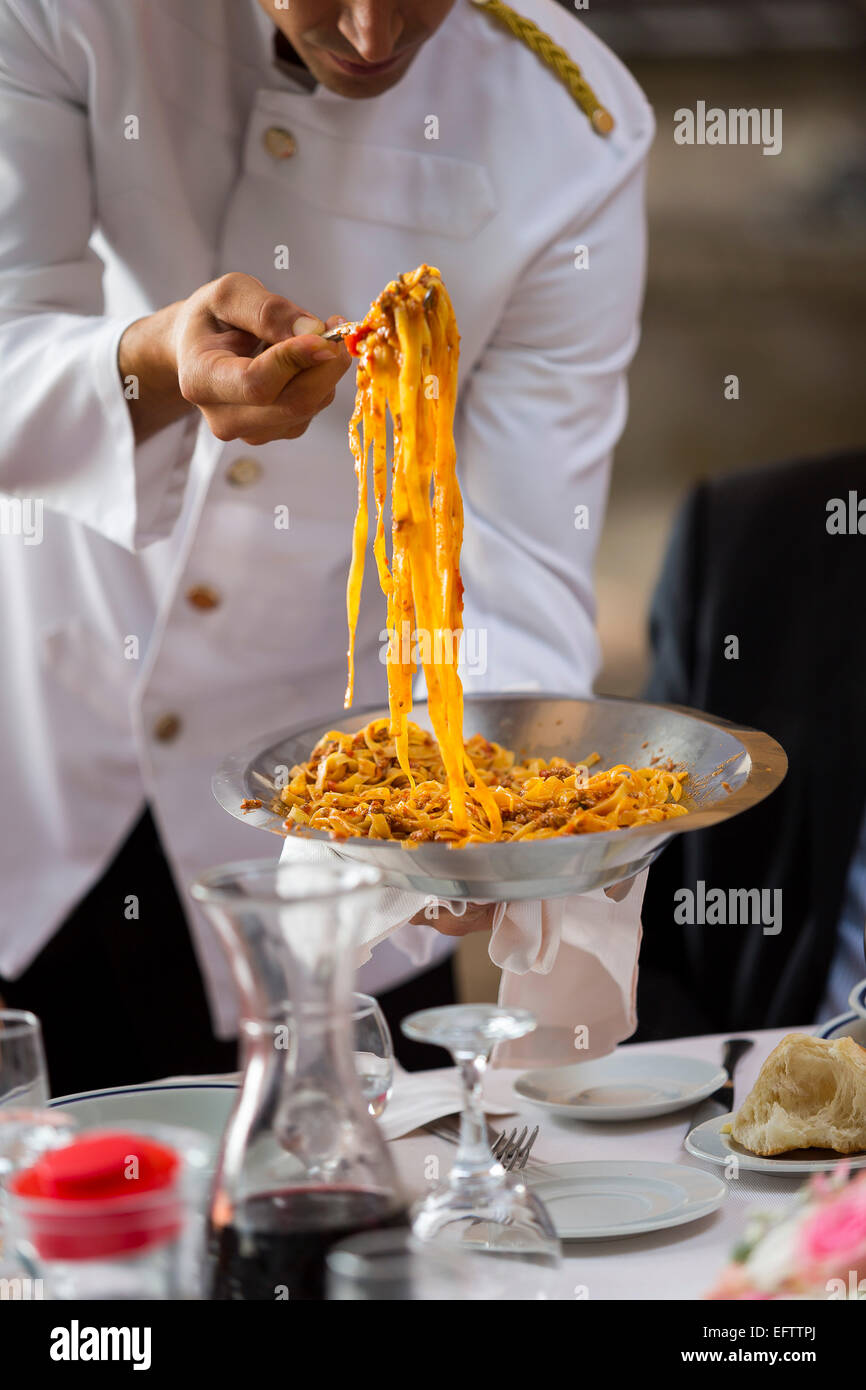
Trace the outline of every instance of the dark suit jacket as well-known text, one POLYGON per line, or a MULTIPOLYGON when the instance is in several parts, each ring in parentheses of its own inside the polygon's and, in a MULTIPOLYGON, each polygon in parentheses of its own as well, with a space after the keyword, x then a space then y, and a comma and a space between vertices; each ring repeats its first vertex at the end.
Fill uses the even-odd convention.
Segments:
POLYGON ((675 837, 650 870, 643 917, 645 931, 638 993, 639 1039, 808 1023, 816 1019, 834 948, 845 882, 866 802, 866 534, 828 534, 827 501, 855 492, 866 499, 866 455, 859 453, 778 466, 702 484, 689 496, 675 529, 650 614, 654 660, 646 698, 687 705, 764 730, 780 741, 790 759, 787 780, 766 801, 719 827, 675 837), (778 935, 764 935, 760 926, 677 925, 674 892, 701 880, 709 887, 782 889, 782 929, 778 935), (725 659, 725 637, 739 638, 739 660, 725 659))

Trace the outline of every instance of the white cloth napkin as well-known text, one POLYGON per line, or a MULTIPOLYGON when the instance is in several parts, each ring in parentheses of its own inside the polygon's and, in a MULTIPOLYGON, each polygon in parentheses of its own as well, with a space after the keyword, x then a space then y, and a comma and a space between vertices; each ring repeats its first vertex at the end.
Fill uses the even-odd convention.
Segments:
MULTIPOLYGON (((399 1138, 437 1119, 461 1111, 463 1102, 461 1081, 457 1070, 408 1073, 398 1066, 395 1070, 394 1088, 386 1109, 379 1122, 381 1129, 388 1140, 399 1138)), ((506 1115, 515 1113, 516 1102, 512 1095, 498 1101, 488 1098, 485 1087, 483 1107, 487 1115, 506 1115)))
MULTIPOLYGON (((500 1004, 531 1009, 540 1022, 535 1034, 495 1049, 493 1066, 556 1065, 605 1055, 634 1031, 637 960, 641 936, 640 913, 647 871, 617 888, 545 901, 496 903, 488 954, 501 971, 500 1004)), ((435 938, 432 925, 443 909, 460 918, 467 904, 388 887, 364 924, 358 966, 369 960, 373 948, 388 936, 419 967, 428 962, 435 938), (409 922, 421 912, 431 921, 431 926, 409 922)), ((331 863, 345 858, 337 849, 320 842, 287 837, 280 863, 331 863)))
MULTIPOLYGON (((411 917, 433 904, 434 900, 419 893, 413 893, 385 886, 378 904, 368 915, 362 928, 358 966, 369 960, 375 946, 407 923, 411 917)), ((333 865, 338 862, 354 862, 333 847, 318 841, 289 836, 285 839, 280 864, 333 865)), ((419 965, 426 964, 429 948, 425 951, 430 933, 425 926, 412 929, 411 924, 406 933, 402 933, 394 942, 409 955, 413 962, 419 965)), ((465 906, 461 904, 461 911, 465 911, 465 906)))
POLYGON ((648 869, 632 879, 613 888, 541 902, 509 904, 506 920, 515 933, 507 957, 497 958, 501 940, 491 940, 490 956, 503 967, 499 995, 500 1005, 528 1008, 538 1019, 537 1030, 514 1042, 498 1046, 493 1055, 494 1067, 532 1067, 565 1065, 606 1055, 633 1033, 637 1025, 636 998, 639 947, 642 933, 640 915, 648 869))

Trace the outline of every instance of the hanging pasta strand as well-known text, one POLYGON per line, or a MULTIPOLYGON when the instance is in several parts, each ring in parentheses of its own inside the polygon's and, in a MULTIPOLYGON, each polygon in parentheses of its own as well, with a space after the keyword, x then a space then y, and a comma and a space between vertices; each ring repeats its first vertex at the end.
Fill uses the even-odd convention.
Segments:
POLYGON ((688 813, 680 803, 685 774, 658 767, 633 770, 623 764, 589 776, 588 767, 600 759, 594 753, 583 766, 558 758, 517 763, 514 753, 477 735, 463 743, 464 700, 457 664, 463 632, 463 587, 459 570, 464 522, 453 430, 460 339, 452 305, 437 269, 423 265, 387 285, 347 344, 358 359, 356 402, 348 430, 357 481, 357 501, 347 593, 349 637, 346 706, 353 697, 355 644, 368 534, 368 477, 372 452, 372 487, 375 509, 374 558, 387 609, 389 718, 377 720, 353 735, 332 731, 322 738, 307 763, 297 766, 278 800, 289 828, 323 828, 340 837, 359 835, 416 842, 434 838, 458 845, 479 841, 547 838, 649 823, 688 813), (416 652, 425 675, 433 737, 410 721, 416 652), (391 552, 389 564, 384 522, 388 486, 387 415, 393 422, 391 481, 391 552))
POLYGON ((348 708, 353 700, 355 640, 364 572, 368 529, 367 486, 367 456, 368 452, 367 417, 364 398, 359 392, 349 426, 349 437, 357 481, 357 506, 352 541, 352 554, 347 585, 347 611, 349 642, 347 654, 348 668, 348 680, 344 704, 348 708), (360 429, 363 423, 364 433, 363 443, 360 437, 360 429))
MULTIPOLYGON (((466 829, 467 770, 473 771, 463 746, 463 695, 457 666, 462 625, 462 585, 458 568, 463 518, 457 478, 453 432, 459 340, 453 307, 437 269, 424 266, 390 284, 372 307, 350 346, 359 357, 357 399, 350 427, 350 442, 358 478, 358 501, 347 600, 349 628, 349 677, 346 704, 352 703, 354 646, 367 533, 366 454, 372 445, 376 526, 374 548, 381 587, 386 597, 389 639, 388 670, 390 728, 399 765, 414 786, 408 751, 408 717, 412 709, 412 680, 415 673, 414 646, 419 646, 427 686, 430 717, 444 761, 455 824, 466 829), (386 484, 386 420, 382 400, 387 400, 393 422, 391 570, 385 551, 383 518, 386 484), (359 440, 359 422, 363 422, 363 444, 359 440)), ((494 828, 500 824, 498 807, 480 783, 475 791, 494 828)))

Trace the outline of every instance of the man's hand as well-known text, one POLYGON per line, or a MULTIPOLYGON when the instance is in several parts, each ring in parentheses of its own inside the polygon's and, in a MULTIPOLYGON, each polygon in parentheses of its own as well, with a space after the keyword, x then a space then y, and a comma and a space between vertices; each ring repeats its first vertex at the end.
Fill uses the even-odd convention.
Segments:
MULTIPOLYGON (((409 920, 414 924, 430 926, 443 935, 460 938, 472 933, 491 930, 496 904, 467 903, 465 913, 459 917, 455 917, 446 909, 439 908, 440 918, 427 917, 425 909, 409 920)), ((604 890, 607 896, 618 902, 626 896, 635 880, 634 876, 604 890)))
POLYGON ((270 293, 256 277, 232 272, 200 288, 189 297, 132 324, 121 338, 117 362, 122 380, 137 377, 138 397, 128 402, 138 443, 144 440, 192 408, 199 408, 216 438, 227 442, 238 438, 251 445, 302 435, 315 415, 333 401, 336 384, 352 362, 344 344, 325 342, 319 335, 342 320, 336 316, 324 322, 281 296, 270 293))
POLYGON ((444 935, 459 938, 473 933, 491 930, 496 903, 487 904, 467 903, 465 913, 457 918, 445 909, 441 908, 439 918, 432 918, 425 915, 425 911, 421 911, 410 921, 414 924, 427 925, 444 935))

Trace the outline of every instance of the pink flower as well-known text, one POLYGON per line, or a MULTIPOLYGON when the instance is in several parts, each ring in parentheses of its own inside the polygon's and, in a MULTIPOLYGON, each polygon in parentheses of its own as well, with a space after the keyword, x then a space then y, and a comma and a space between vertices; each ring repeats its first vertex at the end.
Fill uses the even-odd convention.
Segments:
POLYGON ((850 1268, 855 1267, 853 1262, 859 1259, 866 1263, 866 1184, 860 1181, 843 1190, 830 1199, 821 1201, 815 1211, 808 1217, 801 1230, 799 1244, 801 1254, 805 1260, 819 1265, 847 1263, 850 1268))
POLYGON ((749 1284, 742 1264, 734 1264, 728 1266, 722 1273, 715 1286, 705 1297, 710 1300, 736 1300, 749 1296, 749 1284))

